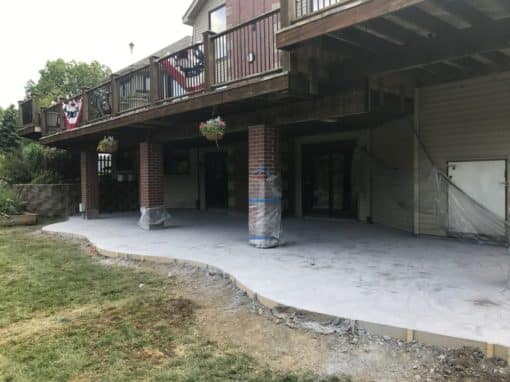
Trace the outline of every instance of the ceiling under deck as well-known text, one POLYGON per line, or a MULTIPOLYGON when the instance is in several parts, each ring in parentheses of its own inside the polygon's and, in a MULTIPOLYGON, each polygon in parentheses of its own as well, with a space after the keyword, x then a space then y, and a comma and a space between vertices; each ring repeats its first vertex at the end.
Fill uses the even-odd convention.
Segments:
MULTIPOLYGON (((339 72, 349 76, 404 72, 426 83, 510 69, 510 0, 426 0, 390 13, 338 30, 328 32, 320 37, 334 42, 340 56, 350 57, 341 64, 339 72)), ((358 10, 360 14, 364 5, 360 5, 358 10)))

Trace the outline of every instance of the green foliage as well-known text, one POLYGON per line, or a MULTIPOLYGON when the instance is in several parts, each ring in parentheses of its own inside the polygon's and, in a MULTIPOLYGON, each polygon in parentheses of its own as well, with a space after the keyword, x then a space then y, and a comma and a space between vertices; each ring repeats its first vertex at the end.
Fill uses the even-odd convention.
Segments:
POLYGON ((70 97, 80 94, 82 87, 94 87, 111 75, 111 69, 105 66, 96 61, 89 63, 73 61, 66 62, 61 58, 56 60, 47 62, 45 68, 39 71, 40 77, 36 83, 32 80, 28 81, 25 87, 27 94, 38 93, 41 107, 49 107, 58 97, 70 97))
POLYGON ((69 152, 52 148, 45 147, 35 142, 23 142, 18 148, 9 151, 0 156, 0 179, 11 184, 51 184, 60 183, 68 178, 73 177, 76 165, 73 160, 69 152))
POLYGON ((4 184, 0 184, 0 217, 10 216, 15 215, 21 214, 23 211, 23 204, 19 200, 13 191, 4 184))
POLYGON ((18 122, 18 112, 16 108, 12 104, 8 109, 2 110, 1 114, 0 123, 0 153, 10 149, 18 144, 19 138, 17 134, 18 122))

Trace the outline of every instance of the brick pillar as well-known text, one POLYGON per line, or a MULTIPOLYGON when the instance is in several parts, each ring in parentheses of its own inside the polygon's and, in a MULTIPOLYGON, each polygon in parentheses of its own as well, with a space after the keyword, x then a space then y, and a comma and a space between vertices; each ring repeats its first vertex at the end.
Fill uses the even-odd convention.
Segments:
POLYGON ((278 246, 280 241, 281 223, 281 179, 279 161, 279 133, 275 127, 260 125, 249 128, 248 140, 249 148, 249 236, 250 244, 259 248, 269 248, 278 246))
POLYGON ((152 229, 163 225, 169 217, 164 205, 164 180, 163 157, 163 149, 161 144, 148 142, 142 142, 139 147, 140 155, 140 205, 142 216, 140 222, 140 226, 145 229, 152 229))
POLYGON ((80 166, 81 168, 81 200, 85 218, 90 219, 97 218, 99 214, 99 193, 97 152, 90 151, 92 152, 81 152, 80 166))

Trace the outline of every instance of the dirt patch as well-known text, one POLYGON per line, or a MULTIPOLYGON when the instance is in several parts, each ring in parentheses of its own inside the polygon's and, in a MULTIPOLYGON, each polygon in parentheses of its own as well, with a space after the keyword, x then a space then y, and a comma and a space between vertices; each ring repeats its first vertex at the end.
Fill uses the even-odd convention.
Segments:
MULTIPOLYGON (((249 298, 222 274, 184 265, 164 265, 132 262, 115 259, 99 258, 98 262, 110 266, 122 266, 149 269, 175 279, 177 293, 183 301, 192 301, 195 322, 199 331, 209 339, 221 344, 234 345, 252 356, 258 361, 276 370, 289 371, 310 370, 321 375, 345 374, 352 376, 353 381, 425 381, 429 382, 460 381, 501 382, 510 380, 510 370, 504 360, 487 360, 483 353, 475 349, 450 350, 431 347, 414 342, 408 343, 374 335, 352 327, 342 320, 326 321, 321 318, 285 309, 269 310, 249 298)), ((148 352, 157 358, 157 353, 148 352)), ((176 353, 185 349, 174 349, 176 353)))

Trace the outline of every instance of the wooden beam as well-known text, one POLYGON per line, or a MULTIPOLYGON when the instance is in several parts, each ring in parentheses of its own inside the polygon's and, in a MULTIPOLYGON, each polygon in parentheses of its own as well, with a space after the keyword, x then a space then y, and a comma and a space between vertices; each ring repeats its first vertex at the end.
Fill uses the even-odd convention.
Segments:
POLYGON ((449 12, 465 20, 470 24, 474 26, 484 23, 489 22, 491 19, 477 9, 468 4, 462 0, 441 0, 441 3, 435 1, 436 4, 440 4, 440 6, 449 12))
POLYGON ((365 60, 351 60, 338 69, 340 73, 348 73, 351 78, 376 73, 382 73, 407 69, 452 59, 468 56, 486 51, 507 47, 510 40, 510 20, 495 21, 459 32, 441 36, 440 38, 428 40, 420 39, 417 43, 403 49, 384 50, 377 59, 365 60))
POLYGON ((425 0, 372 0, 372 1, 335 13, 331 13, 325 16, 319 13, 316 18, 309 20, 304 20, 303 23, 297 23, 291 27, 285 28, 279 31, 276 37, 278 49, 287 49, 302 42, 339 30, 394 12, 407 7, 422 3, 425 0))
POLYGON ((159 105, 131 113, 127 113, 111 118, 87 125, 83 125, 76 129, 56 134, 41 138, 41 143, 46 144, 53 144, 60 141, 72 139, 132 125, 140 124, 152 120, 213 107, 217 105, 225 104, 276 93, 289 92, 293 80, 290 75, 283 73, 266 79, 256 78, 219 91, 198 94, 187 98, 182 98, 171 103, 159 105))

